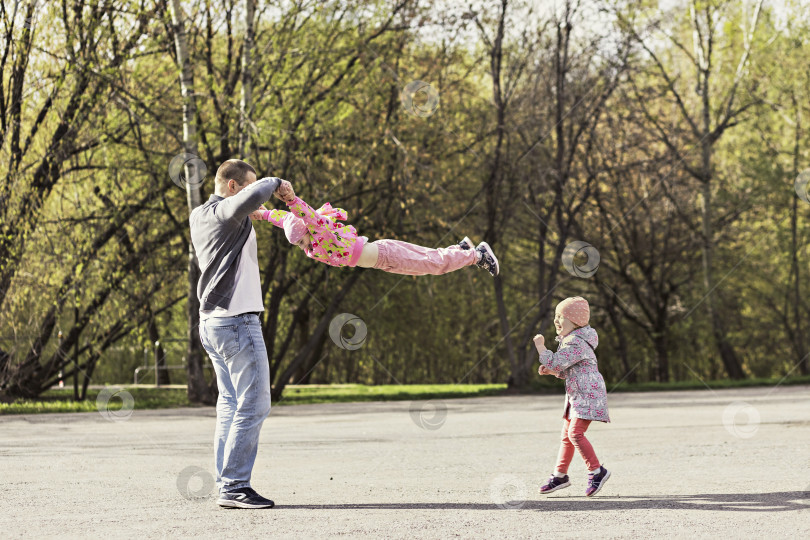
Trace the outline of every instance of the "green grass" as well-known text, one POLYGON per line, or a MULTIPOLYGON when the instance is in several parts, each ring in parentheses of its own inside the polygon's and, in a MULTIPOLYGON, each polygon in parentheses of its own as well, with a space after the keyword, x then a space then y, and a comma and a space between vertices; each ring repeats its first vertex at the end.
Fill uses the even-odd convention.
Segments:
POLYGON ((713 390, 718 389, 750 387, 765 386, 810 384, 810 376, 798 376, 786 378, 779 377, 769 378, 752 378, 740 380, 724 379, 703 382, 699 381, 683 381, 664 383, 648 382, 631 384, 624 382, 620 384, 606 384, 609 391, 631 392, 658 391, 699 390, 709 388, 713 390))
MULTIPOLYGON (((273 404, 283 406, 300 404, 457 398, 501 395, 507 393, 506 384, 455 385, 451 384, 365 386, 367 385, 330 385, 306 387, 290 387, 285 390, 281 400, 273 404)), ((97 399, 100 390, 88 390, 88 400, 80 402, 72 402, 72 388, 48 390, 36 400, 18 400, 11 403, 0 403, 0 415, 9 414, 60 413, 71 412, 98 412, 97 399)), ((686 381, 666 383, 608 383, 607 390, 623 392, 696 390, 713 389, 802 384, 810 384, 810 376, 784 378, 753 378, 740 381, 728 380, 707 381, 706 385, 699 381, 686 381)), ((185 388, 154 388, 125 386, 125 390, 132 398, 134 409, 154 409, 190 406, 185 388)), ((564 390, 563 381, 551 377, 533 378, 530 388, 524 393, 550 393, 561 394, 564 390)), ((123 398, 114 396, 107 401, 106 410, 119 411, 124 404, 123 398)))
MULTIPOLYGON (((722 379, 702 382, 698 380, 690 381, 680 381, 663 383, 653 382, 629 383, 625 382, 615 383, 607 382, 608 392, 639 392, 662 391, 701 390, 709 388, 713 390, 731 388, 779 386, 803 384, 810 384, 810 376, 797 376, 784 379, 780 377, 768 378, 752 378, 740 380, 722 379)), ((551 376, 547 376, 531 380, 531 390, 543 393, 564 392, 564 382, 551 376)))
MULTIPOLYGON (((100 390, 88 389, 88 395, 86 400, 76 402, 72 401, 73 389, 49 389, 36 400, 28 399, 18 400, 11 403, 0 403, 0 414, 64 413, 73 412, 95 412, 100 411, 96 401, 100 390)), ((189 406, 186 389, 143 388, 123 387, 132 397, 132 403, 135 409, 156 409, 189 406)), ((126 396, 119 396, 113 395, 106 403, 106 410, 113 411, 120 411, 125 403, 126 396)))
MULTIPOLYGON (((506 388, 506 384, 483 384, 481 385, 383 385, 379 386, 349 385, 320 386, 307 388, 297 387, 286 389, 281 400, 273 404, 282 406, 299 404, 426 399, 485 396, 503 393, 506 388)), ((7 414, 59 413, 76 412, 98 412, 97 399, 100 390, 88 390, 88 400, 75 403, 72 399, 72 389, 54 389, 46 392, 37 400, 24 399, 9 403, 0 403, 0 415, 7 414)), ((149 388, 125 386, 124 390, 131 395, 134 409, 157 409, 190 406, 185 388, 149 388)), ((128 396, 110 398, 101 410, 121 411, 128 396)))
POLYGON ((383 385, 377 386, 355 385, 344 385, 329 387, 308 388, 304 387, 289 388, 285 390, 279 403, 281 405, 344 402, 381 401, 477 397, 503 394, 506 389, 507 384, 466 384, 462 385, 444 384, 433 384, 431 385, 383 385))

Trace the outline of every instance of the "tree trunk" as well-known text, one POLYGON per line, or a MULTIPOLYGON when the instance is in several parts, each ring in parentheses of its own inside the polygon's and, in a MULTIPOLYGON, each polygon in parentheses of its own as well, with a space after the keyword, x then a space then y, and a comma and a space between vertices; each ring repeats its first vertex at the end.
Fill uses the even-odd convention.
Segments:
MULTIPOLYGON (((502 0, 496 37, 490 51, 490 72, 493 88, 493 101, 496 107, 497 137, 489 178, 485 187, 487 212, 487 228, 483 238, 494 248, 499 238, 496 225, 498 210, 501 206, 498 197, 501 174, 503 148, 505 135, 505 125, 506 107, 501 86, 504 30, 508 0, 502 0)), ((498 275, 493 280, 495 297, 500 327, 511 372, 508 382, 509 387, 524 387, 527 383, 527 376, 516 356, 513 344, 504 295, 502 278, 498 275)))
MULTIPOLYGON (((323 351, 327 341, 326 335, 323 335, 320 340, 315 350, 308 361, 305 365, 306 368, 300 376, 295 380, 297 384, 312 384, 312 375, 316 366, 320 363, 323 356, 323 351)), ((328 379, 324 380, 328 382, 328 379)))
MULTIPOLYGON (((186 312, 188 321, 187 368, 189 402, 215 405, 216 394, 206 382, 202 366, 203 361, 201 343, 199 335, 199 300, 197 296, 197 284, 200 278, 200 271, 193 246, 189 241, 188 264, 188 299, 186 312)), ((180 80, 183 109, 183 139, 184 151, 189 154, 197 155, 195 115, 196 115, 196 103, 194 93, 193 68, 189 56, 185 21, 179 0, 171 0, 171 11, 178 65, 180 72, 180 80)), ((186 189, 189 212, 201 204, 201 195, 198 183, 186 182, 186 189)))
POLYGON ((314 331, 311 335, 305 347, 301 350, 298 353, 283 372, 277 378, 271 392, 273 401, 278 401, 281 397, 285 387, 292 376, 299 368, 303 364, 310 358, 317 347, 320 341, 324 336, 333 317, 340 303, 357 282, 364 271, 355 271, 344 281, 341 287, 335 294, 326 309, 314 331))
MULTIPOLYGON (((297 324, 291 326, 291 332, 295 332, 297 326, 298 336, 298 351, 303 350, 306 346, 309 339, 309 330, 311 313, 309 304, 304 304, 297 324)), ((297 383, 303 378, 307 371, 307 370, 311 368, 311 360, 306 361, 308 362, 303 363, 297 371, 292 374, 291 379, 297 383)))
POLYGON ((669 363, 668 356, 667 333, 665 328, 660 329, 656 329, 653 333, 653 341, 656 359, 655 373, 657 382, 669 382, 669 363))
MULTIPOLYGON (((791 275, 793 279, 792 303, 795 328, 794 332, 796 353, 799 359, 799 368, 802 375, 810 373, 805 345, 805 337, 802 331, 800 304, 801 300, 800 285, 800 269, 798 257, 799 245, 797 225, 798 217, 798 197, 794 196, 791 211, 791 275)), ((796 121, 793 156, 793 179, 799 174, 799 166, 801 133, 801 115, 795 94, 791 94, 792 103, 796 111, 796 121)))
POLYGON ((623 379, 630 383, 635 383, 637 380, 636 370, 630 366, 629 361, 628 348, 627 339, 615 304, 616 300, 615 296, 611 292, 602 294, 606 301, 606 310, 610 319, 616 334, 617 342, 617 347, 622 364, 625 371, 623 379))
POLYGON ((528 379, 526 370, 522 369, 522 362, 518 362, 514 349, 508 317, 508 314, 504 298, 502 278, 498 274, 494 279, 495 296, 501 331, 503 335, 506 348, 507 357, 509 361, 511 373, 507 383, 509 387, 520 388, 525 387, 528 383, 528 379))
POLYGON ((245 17, 246 27, 242 59, 242 96, 240 106, 240 122, 238 152, 242 159, 247 159, 248 155, 248 148, 250 140, 250 128, 252 112, 252 70, 251 57, 254 45, 254 24, 255 0, 245 0, 245 17))
POLYGON ((701 208, 702 228, 702 264, 704 287, 706 294, 706 301, 707 311, 712 327, 712 332, 724 366, 729 377, 733 379, 743 379, 744 375, 738 358, 734 349, 728 341, 725 329, 717 310, 712 262, 714 244, 713 239, 710 172, 710 165, 709 158, 711 150, 704 140, 704 173, 706 177, 701 189, 703 199, 701 208))
MULTIPOLYGON (((712 331, 721 359, 729 377, 733 379, 740 379, 744 378, 740 362, 733 348, 727 339, 726 331, 717 310, 713 269, 713 258, 714 250, 712 200, 711 195, 713 175, 711 162, 714 140, 711 127, 710 88, 709 82, 710 66, 707 60, 703 60, 699 65, 698 83, 702 100, 702 136, 700 140, 701 150, 701 188, 702 202, 701 209, 702 231, 702 264, 704 287, 706 298, 706 308, 712 327, 712 331)), ((709 34, 708 51, 712 49, 711 34, 709 34)))
POLYGON ((729 377, 733 379, 743 379, 744 375, 738 358, 734 349, 728 341, 725 330, 717 309, 714 292, 714 283, 712 263, 713 251, 711 201, 711 184, 707 181, 702 186, 703 201, 701 210, 703 226, 702 264, 704 287, 706 294, 706 301, 707 311, 712 327, 712 332, 724 366, 729 377))
POLYGON ((160 342, 160 335, 155 317, 152 311, 151 306, 147 304, 146 308, 148 315, 147 329, 151 344, 158 343, 156 352, 158 360, 156 366, 158 369, 157 380, 161 386, 171 384, 169 372, 165 369, 166 365, 166 356, 164 347, 160 342))

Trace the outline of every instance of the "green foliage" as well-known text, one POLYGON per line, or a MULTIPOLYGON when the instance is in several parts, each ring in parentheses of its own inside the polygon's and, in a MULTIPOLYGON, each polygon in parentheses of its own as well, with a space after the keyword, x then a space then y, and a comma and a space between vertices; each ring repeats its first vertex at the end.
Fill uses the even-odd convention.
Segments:
MULTIPOLYGON (((608 382, 656 379, 656 335, 665 332, 669 374, 676 382, 723 378, 724 370, 703 305, 707 292, 701 277, 700 184, 689 171, 700 163, 700 146, 651 55, 632 40, 617 89, 578 140, 572 135, 620 63, 619 39, 638 29, 669 73, 687 111, 696 119, 703 101, 696 88, 692 18, 684 5, 662 14, 655 2, 603 2, 598 35, 587 11, 575 20, 570 68, 562 96, 554 82, 558 25, 525 16, 530 3, 510 3, 502 79, 508 94, 500 148, 489 51, 498 18, 497 10, 482 7, 479 20, 485 32, 453 10, 443 14, 414 3, 393 16, 394 2, 284 2, 257 18, 250 141, 243 155, 261 174, 291 179, 297 192, 316 207, 327 201, 348 211, 350 223, 370 239, 395 238, 432 247, 447 247, 466 235, 478 242, 490 233, 502 266, 505 336, 490 276, 474 268, 439 277, 404 277, 371 270, 322 268, 286 243, 280 231, 257 224, 268 347, 276 377, 307 343, 329 303, 354 271, 364 274, 336 311, 356 314, 368 325, 368 340, 360 350, 342 350, 327 337, 288 382, 385 384, 502 383, 515 374, 507 354, 507 336, 523 360, 534 355, 529 337, 543 324, 549 343, 548 313, 538 313, 543 299, 582 294, 592 302, 592 324, 600 332, 599 363, 608 382), (560 248, 577 238, 597 246, 603 261, 595 279, 574 278, 561 267, 560 248), (439 108, 428 117, 408 113, 401 100, 402 87, 414 80, 428 81, 440 94, 439 108), (571 153, 570 167, 558 168, 557 149, 571 153), (558 200, 555 181, 568 174, 558 200), (611 301, 619 314, 618 323, 609 316, 611 301)), ((51 4, 39 14, 25 74, 19 122, 26 151, 16 159, 10 137, 2 137, 0 171, 9 193, 0 192, 0 347, 17 367, 28 360, 53 371, 25 389, 34 394, 56 376, 55 358, 68 370, 75 350, 91 380, 130 382, 135 368, 153 362, 153 340, 164 341, 167 364, 185 363, 187 331, 188 212, 186 194, 168 179, 167 164, 181 149, 181 102, 173 39, 158 4, 124 2, 119 11, 94 19, 91 12, 64 14, 51 4), (72 130, 58 151, 50 146, 67 116, 72 130), (70 116, 72 96, 84 107, 70 116), (133 15, 151 7, 143 25, 133 15), (67 345, 57 351, 60 329, 67 345), (53 173, 36 172, 50 162, 53 173)), ((802 200, 793 210, 795 174, 810 167, 808 144, 808 17, 791 3, 784 23, 767 5, 753 37, 750 61, 741 72, 735 106, 749 105, 712 147, 716 300, 730 340, 752 380, 794 374, 807 342, 810 311, 805 292, 810 206, 802 200)), ((217 165, 238 153, 241 82, 239 10, 228 12, 228 3, 205 2, 187 14, 197 100, 197 144, 209 174, 203 186, 203 200, 211 193, 217 165)), ((733 87, 751 13, 743 2, 699 2, 699 18, 709 5, 717 26, 709 111, 713 127, 729 104, 722 99, 733 87)), ((10 93, 13 64, 5 64, 2 92, 10 93)), ((185 372, 174 370, 171 382, 185 383, 185 372)), ((23 29, 9 26, 17 48, 23 29)), ((0 386, 8 371, 0 363, 0 386)))

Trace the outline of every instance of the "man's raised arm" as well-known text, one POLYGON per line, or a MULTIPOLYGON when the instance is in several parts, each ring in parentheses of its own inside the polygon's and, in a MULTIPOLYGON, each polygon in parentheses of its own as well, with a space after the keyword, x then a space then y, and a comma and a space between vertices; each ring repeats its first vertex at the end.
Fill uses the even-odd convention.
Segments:
POLYGON ((216 212, 218 217, 221 221, 227 221, 231 219, 242 221, 246 217, 256 210, 265 202, 271 198, 273 194, 283 181, 279 178, 273 177, 269 177, 258 180, 247 186, 234 195, 225 199, 218 204, 216 212))

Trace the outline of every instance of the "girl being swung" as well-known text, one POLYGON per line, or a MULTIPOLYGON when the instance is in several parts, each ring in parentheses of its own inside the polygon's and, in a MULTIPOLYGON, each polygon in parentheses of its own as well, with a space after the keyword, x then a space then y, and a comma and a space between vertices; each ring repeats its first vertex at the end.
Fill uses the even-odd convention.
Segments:
POLYGON ((279 188, 280 197, 287 205, 290 211, 268 210, 262 206, 250 216, 255 220, 264 220, 284 229, 288 241, 304 250, 309 258, 333 266, 341 266, 374 268, 388 272, 407 275, 440 275, 473 265, 483 268, 495 276, 499 271, 498 261, 489 245, 482 241, 477 247, 466 237, 456 245, 445 248, 432 249, 398 240, 386 239, 369 242, 368 237, 360 236, 354 226, 338 223, 347 219, 347 213, 342 209, 333 207, 328 202, 316 210, 295 194, 290 186, 279 188))

